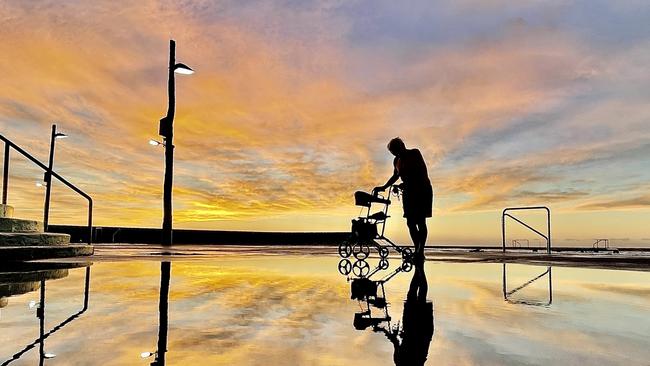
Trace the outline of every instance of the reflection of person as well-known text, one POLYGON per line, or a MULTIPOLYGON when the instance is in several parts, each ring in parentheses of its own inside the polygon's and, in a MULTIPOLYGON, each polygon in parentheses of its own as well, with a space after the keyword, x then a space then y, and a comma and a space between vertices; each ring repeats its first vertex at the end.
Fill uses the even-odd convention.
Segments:
POLYGON ((407 224, 409 232, 415 247, 415 252, 418 257, 423 257, 423 252, 428 233, 425 219, 432 216, 433 190, 428 175, 427 168, 419 149, 406 149, 404 142, 399 138, 393 138, 388 145, 388 149, 395 157, 393 164, 394 166, 394 172, 385 185, 373 188, 373 194, 384 190, 395 183, 398 179, 402 179, 404 217, 407 219, 407 224))
POLYGON ((433 303, 426 300, 428 286, 424 270, 424 263, 420 262, 415 264, 415 271, 410 286, 404 306, 401 331, 397 330, 390 331, 383 329, 382 330, 394 346, 394 353, 393 358, 396 366, 400 366, 404 365, 415 366, 419 366, 424 365, 428 355, 429 348, 434 332, 433 303), (401 343, 398 337, 401 336, 401 343))

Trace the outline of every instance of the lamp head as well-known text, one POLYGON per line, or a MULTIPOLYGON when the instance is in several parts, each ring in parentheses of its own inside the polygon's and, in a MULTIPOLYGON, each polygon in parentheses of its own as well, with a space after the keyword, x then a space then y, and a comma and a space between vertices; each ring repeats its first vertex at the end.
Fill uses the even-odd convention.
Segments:
POLYGON ((174 67, 174 72, 180 74, 186 75, 190 75, 194 73, 194 70, 192 69, 188 66, 182 63, 177 63, 174 67))
POLYGON ((61 139, 66 138, 69 136, 63 133, 56 133, 55 136, 56 139, 61 139))

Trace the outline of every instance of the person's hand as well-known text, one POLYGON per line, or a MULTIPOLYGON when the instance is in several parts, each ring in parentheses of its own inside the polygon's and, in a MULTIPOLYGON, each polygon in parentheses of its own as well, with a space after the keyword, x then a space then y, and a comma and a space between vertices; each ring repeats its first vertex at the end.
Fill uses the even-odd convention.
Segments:
POLYGON ((385 191, 385 187, 381 186, 376 186, 378 187, 373 188, 372 193, 374 195, 378 194, 377 193, 385 191))

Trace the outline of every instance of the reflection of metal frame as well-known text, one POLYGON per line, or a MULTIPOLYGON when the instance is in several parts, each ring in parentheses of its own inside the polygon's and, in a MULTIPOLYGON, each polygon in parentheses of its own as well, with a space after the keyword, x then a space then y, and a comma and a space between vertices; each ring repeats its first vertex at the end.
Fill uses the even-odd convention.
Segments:
POLYGON ((548 266, 544 272, 521 285, 511 290, 508 290, 507 283, 507 276, 506 263, 503 263, 503 292, 504 300, 512 304, 518 304, 538 306, 550 306, 553 300, 552 281, 552 267, 548 266), (525 300, 521 300, 511 299, 510 296, 525 288, 548 274, 548 292, 549 294, 547 303, 543 301, 525 300))
POLYGON ((20 351, 12 356, 12 358, 4 362, 0 366, 5 366, 17 360, 30 350, 34 348, 38 343, 40 359, 39 365, 43 365, 44 361, 46 358, 44 348, 45 339, 58 331, 66 325, 76 319, 88 309, 89 297, 90 266, 86 266, 84 292, 84 297, 83 308, 78 312, 72 315, 51 329, 50 331, 46 332, 44 328, 45 322, 45 305, 46 301, 45 292, 45 284, 46 280, 41 280, 40 297, 40 304, 37 310, 37 316, 39 319, 40 337, 33 342, 29 344, 20 351))

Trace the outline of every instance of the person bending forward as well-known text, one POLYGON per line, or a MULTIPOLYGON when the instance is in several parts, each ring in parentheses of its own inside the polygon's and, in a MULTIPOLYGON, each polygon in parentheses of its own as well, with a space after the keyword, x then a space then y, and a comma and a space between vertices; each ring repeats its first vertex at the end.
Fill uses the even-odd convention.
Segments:
POLYGON ((394 166, 394 173, 384 185, 373 188, 373 194, 383 191, 395 183, 398 179, 402 179, 403 203, 403 209, 410 235, 415 247, 415 251, 416 257, 423 258, 423 253, 428 233, 425 219, 432 216, 433 192, 424 159, 418 149, 407 149, 403 141, 398 136, 389 142, 388 149, 395 157, 393 164, 394 166))

